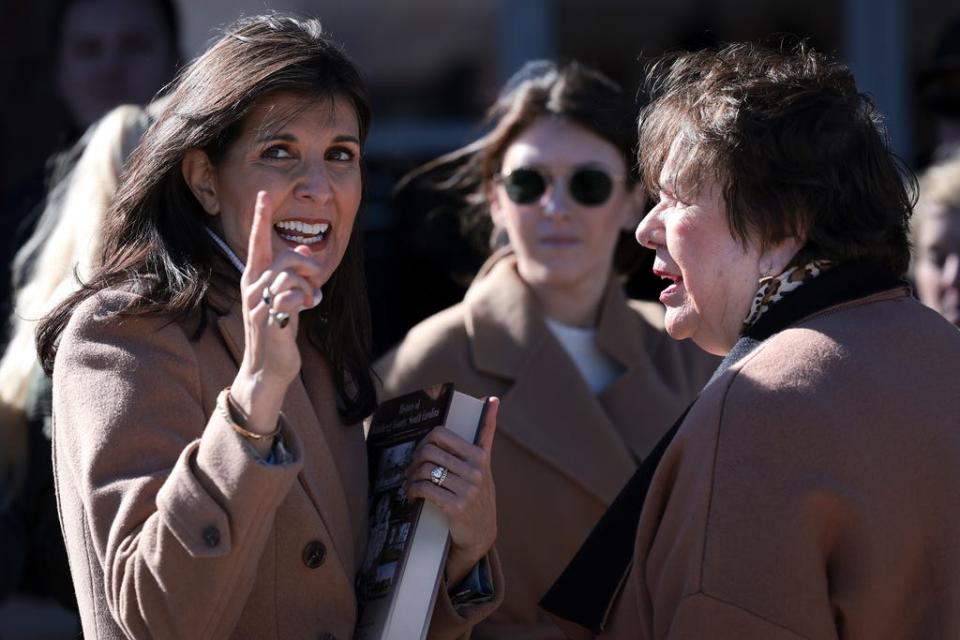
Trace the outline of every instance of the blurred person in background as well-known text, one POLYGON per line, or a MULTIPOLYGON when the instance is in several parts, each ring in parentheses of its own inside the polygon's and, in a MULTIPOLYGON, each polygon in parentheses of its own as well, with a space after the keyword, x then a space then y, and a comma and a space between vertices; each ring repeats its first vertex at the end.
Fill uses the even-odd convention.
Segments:
POLYGON ((616 251, 622 229, 632 229, 643 214, 646 198, 636 186, 634 108, 618 86, 600 73, 576 62, 561 67, 542 61, 529 63, 508 82, 489 112, 490 131, 478 140, 425 166, 418 172, 453 172, 438 184, 467 194, 467 212, 492 219, 496 244, 502 244, 481 269, 463 301, 415 326, 398 346, 374 365, 383 382, 383 399, 447 380, 468 394, 502 396, 502 408, 492 462, 498 497, 498 547, 506 580, 506 597, 500 609, 474 632, 478 638, 559 638, 562 632, 537 609, 537 603, 627 479, 708 378, 718 361, 689 342, 672 341, 663 330, 664 314, 658 303, 627 300, 614 263, 631 264, 639 248, 633 241, 616 251))
MULTIPOLYGON (((369 358, 369 321, 356 223, 363 187, 363 151, 371 115, 366 89, 356 67, 317 21, 273 14, 239 19, 180 75, 164 107, 131 157, 109 211, 100 264, 86 284, 39 322, 37 343, 44 369, 53 375, 54 471, 61 518, 85 636, 98 638, 203 637, 351 638, 354 634, 359 605, 354 585, 368 538, 368 460, 361 421, 372 412, 376 399, 369 358)), ((492 549, 495 532, 495 501, 488 459, 498 404, 492 400, 477 446, 440 427, 425 437, 445 456, 440 460, 424 447, 413 458, 417 467, 456 460, 443 491, 426 477, 410 480, 407 496, 429 500, 451 521, 449 553, 430 628, 433 638, 463 637, 498 604, 502 581, 492 549), (488 573, 495 592, 485 591, 478 574, 488 573)))
POLYGON ((11 282, 10 262, 24 240, 29 237, 39 216, 46 191, 61 182, 83 152, 88 137, 80 135, 92 129, 91 125, 113 108, 122 104, 146 104, 174 77, 180 61, 180 30, 176 2, 172 0, 60 0, 53 9, 51 20, 53 31, 52 76, 56 96, 69 116, 69 125, 61 134, 61 150, 51 156, 45 169, 27 180, 4 200, 0 214, 0 313, 7 313, 11 282))
POLYGON ((179 25, 175 0, 62 0, 53 13, 57 47, 54 54, 55 64, 54 78, 58 96, 67 108, 78 131, 83 131, 113 107, 124 103, 147 104, 173 77, 179 62, 179 25))
POLYGON ((640 158, 646 187, 659 200, 636 229, 637 241, 657 251, 653 269, 672 282, 662 294, 668 333, 726 357, 700 395, 621 494, 543 602, 547 609, 571 622, 571 638, 779 640, 806 638, 857 640, 960 637, 960 423, 960 331, 913 298, 905 277, 910 261, 908 234, 915 180, 890 152, 877 110, 845 66, 801 44, 787 42, 774 49, 745 44, 667 57, 650 72, 653 99, 640 118, 640 158))
POLYGON ((960 156, 933 166, 926 170, 920 180, 920 195, 913 219, 911 229, 914 251, 913 274, 918 296, 923 303, 937 311, 955 325, 960 326, 960 156))
POLYGON ((104 228, 104 218, 116 188, 123 163, 148 125, 145 111, 133 106, 122 106, 114 110, 93 126, 83 152, 72 171, 52 190, 36 230, 18 254, 15 262, 23 283, 16 292, 16 304, 10 322, 11 337, 0 364, 0 491, 3 513, 1 580, 8 591, 34 596, 52 596, 71 611, 77 608, 56 507, 51 460, 51 382, 41 369, 36 353, 35 332, 37 321, 83 285, 94 271, 99 255, 104 228))

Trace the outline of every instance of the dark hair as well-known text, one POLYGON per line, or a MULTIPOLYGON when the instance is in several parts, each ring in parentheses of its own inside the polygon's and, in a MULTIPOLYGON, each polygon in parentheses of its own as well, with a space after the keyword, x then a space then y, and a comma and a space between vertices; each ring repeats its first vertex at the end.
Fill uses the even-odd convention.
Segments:
POLYGON ((763 247, 792 236, 806 241, 794 263, 820 258, 836 262, 863 261, 902 276, 910 262, 908 228, 916 191, 916 177, 890 152, 880 116, 869 97, 857 90, 851 70, 802 43, 783 43, 777 50, 750 44, 734 44, 715 50, 676 54, 657 60, 647 74, 651 103, 642 111, 639 122, 640 162, 645 184, 653 196, 660 191, 660 173, 672 149, 677 174, 668 177, 676 187, 692 193, 710 179, 716 180, 722 189, 730 232, 744 244, 753 233, 763 247))
MULTIPOLYGON (((176 61, 181 60, 180 45, 180 26, 177 5, 174 0, 138 0, 152 5, 159 11, 167 41, 170 47, 170 51, 176 61)), ((53 8, 51 15, 54 37, 55 54, 58 53, 59 47, 62 46, 64 27, 68 11, 75 5, 82 2, 91 2, 96 0, 59 0, 53 8)))
MULTIPOLYGON (((471 217, 486 217, 489 212, 487 192, 507 149, 521 133, 542 116, 557 115, 583 127, 613 145, 622 155, 627 172, 627 183, 632 186, 640 179, 634 159, 636 151, 635 107, 616 83, 599 72, 577 62, 572 62, 560 67, 549 61, 530 61, 510 78, 487 113, 485 121, 489 126, 488 132, 472 143, 427 163, 404 178, 401 184, 427 173, 448 170, 448 175, 437 183, 438 187, 460 191, 471 208, 471 217)), ((632 242, 626 248, 633 252, 636 243, 632 242)), ((618 258, 617 262, 632 262, 618 258)))
MULTIPOLYGON (((158 312, 185 319, 203 306, 203 298, 211 287, 238 289, 239 275, 226 283, 214 275, 214 267, 221 259, 205 231, 207 216, 183 179, 180 167, 185 151, 200 147, 216 164, 239 134, 244 118, 258 99, 277 90, 292 92, 310 100, 348 99, 357 113, 361 146, 365 140, 372 115, 361 76, 342 50, 323 33, 319 20, 270 15, 243 19, 228 27, 226 34, 184 71, 175 83, 168 102, 132 156, 107 219, 101 268, 84 287, 41 321, 37 335, 38 351, 47 374, 53 369, 58 340, 75 306, 104 288, 134 285, 143 296, 118 313, 131 314, 158 312)), ((307 313, 310 338, 329 360, 344 419, 353 423, 368 414, 376 402, 370 370, 370 320, 365 291, 360 240, 352 233, 342 261, 326 285, 323 303, 307 313)))

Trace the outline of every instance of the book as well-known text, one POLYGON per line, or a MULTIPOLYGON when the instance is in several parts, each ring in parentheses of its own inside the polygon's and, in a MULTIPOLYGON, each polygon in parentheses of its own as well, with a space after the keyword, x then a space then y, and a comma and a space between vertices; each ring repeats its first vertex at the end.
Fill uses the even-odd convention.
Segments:
POLYGON ((408 500, 402 486, 413 453, 418 443, 436 426, 444 426, 469 442, 475 442, 486 406, 484 401, 456 391, 450 382, 425 388, 381 403, 371 418, 367 441, 370 475, 369 536, 365 559, 357 580, 357 592, 360 605, 359 620, 354 636, 355 640, 413 640, 426 637, 445 564, 449 545, 449 523, 439 509, 422 499, 408 500))

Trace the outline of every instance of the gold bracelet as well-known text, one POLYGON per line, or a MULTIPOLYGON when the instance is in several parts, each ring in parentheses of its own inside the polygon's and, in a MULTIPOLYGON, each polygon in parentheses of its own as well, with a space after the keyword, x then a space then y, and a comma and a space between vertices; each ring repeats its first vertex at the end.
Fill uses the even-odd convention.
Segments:
MULTIPOLYGON (((242 416, 242 412, 236 407, 230 395, 230 388, 229 386, 222 390, 217 399, 217 406, 223 416, 231 428, 242 436, 252 440, 262 440, 274 438, 280 434, 282 430, 282 423, 278 421, 277 427, 273 432, 266 434, 262 434, 250 431, 239 424, 235 417, 234 413, 242 416)), ((246 423, 246 416, 243 416, 242 422, 246 423)))

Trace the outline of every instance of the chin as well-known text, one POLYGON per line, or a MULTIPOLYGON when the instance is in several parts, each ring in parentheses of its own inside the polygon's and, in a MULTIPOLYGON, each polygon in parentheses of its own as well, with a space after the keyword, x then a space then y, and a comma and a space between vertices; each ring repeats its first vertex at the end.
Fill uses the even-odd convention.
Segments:
POLYGON ((695 328, 695 324, 689 316, 689 312, 682 308, 672 307, 667 306, 665 314, 665 328, 670 337, 677 340, 682 340, 693 336, 695 328))
POLYGON ((518 265, 518 271, 524 281, 531 285, 548 286, 555 286, 564 284, 571 280, 569 270, 562 265, 552 264, 541 261, 528 261, 526 264, 518 265))

